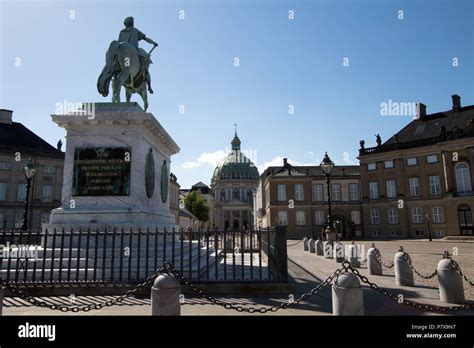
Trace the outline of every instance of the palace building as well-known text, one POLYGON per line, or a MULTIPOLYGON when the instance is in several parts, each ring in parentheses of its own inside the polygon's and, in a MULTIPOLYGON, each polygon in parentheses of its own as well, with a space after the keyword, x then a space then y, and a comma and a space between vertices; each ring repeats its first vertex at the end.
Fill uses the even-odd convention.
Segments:
POLYGON ((249 229, 253 228, 253 219, 254 193, 258 184, 259 176, 258 170, 254 163, 241 152, 241 142, 236 133, 231 143, 232 150, 223 161, 216 166, 211 181, 211 188, 214 198, 213 216, 214 222, 214 227, 221 229, 249 229))
POLYGON ((421 238, 451 236, 474 236, 472 213, 474 206, 474 197, 472 188, 474 157, 474 105, 462 107, 459 95, 452 95, 452 110, 427 114, 426 106, 420 103, 418 117, 382 144, 379 138, 375 147, 366 148, 363 140, 359 152, 364 229, 364 237, 399 238, 421 238))
MULTIPOLYGON (((320 166, 292 166, 285 157, 281 167, 269 167, 261 174, 256 195, 256 211, 255 216, 257 225, 263 227, 273 227, 277 225, 287 225, 287 238, 298 238, 309 237, 318 238, 327 224, 328 209, 327 204, 327 192, 326 179, 320 166)), ((333 169, 331 175, 331 201, 332 223, 340 238, 349 239, 362 235, 362 228, 360 190, 360 175, 359 166, 342 166, 336 165, 333 169)))
POLYGON ((56 208, 60 205, 63 175, 64 155, 59 146, 55 148, 20 123, 12 121, 13 111, 0 109, 0 223, 2 229, 13 229, 22 227, 26 195, 26 180, 23 169, 31 157, 37 169, 31 183, 28 218, 27 222, 30 230, 40 228, 42 223, 47 223, 52 209, 56 208))

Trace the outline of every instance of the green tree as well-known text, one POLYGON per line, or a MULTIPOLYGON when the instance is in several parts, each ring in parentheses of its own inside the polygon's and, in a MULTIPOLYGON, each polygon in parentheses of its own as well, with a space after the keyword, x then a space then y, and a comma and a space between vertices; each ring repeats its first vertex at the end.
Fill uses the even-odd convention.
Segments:
POLYGON ((184 201, 185 207, 188 210, 200 220, 200 221, 204 222, 208 220, 209 216, 209 208, 202 195, 200 191, 191 191, 184 197, 184 201))

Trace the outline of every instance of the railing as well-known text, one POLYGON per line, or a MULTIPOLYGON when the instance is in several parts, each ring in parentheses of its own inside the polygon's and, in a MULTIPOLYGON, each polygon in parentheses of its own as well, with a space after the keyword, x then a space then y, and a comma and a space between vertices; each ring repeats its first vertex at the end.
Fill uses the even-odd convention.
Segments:
POLYGON ((167 262, 188 278, 196 282, 287 282, 285 229, 279 228, 251 231, 229 230, 225 231, 211 230, 188 231, 144 230, 62 230, 25 232, 21 231, 0 231, 0 243, 3 247, 0 253, 0 278, 8 282, 14 282, 21 285, 88 284, 104 283, 135 284, 148 277, 167 262))

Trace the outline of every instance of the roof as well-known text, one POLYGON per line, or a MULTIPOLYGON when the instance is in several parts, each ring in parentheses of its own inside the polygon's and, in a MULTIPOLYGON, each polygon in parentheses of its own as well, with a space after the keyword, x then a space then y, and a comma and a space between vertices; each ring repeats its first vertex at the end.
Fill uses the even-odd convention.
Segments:
POLYGON ((360 148, 360 155, 366 155, 371 153, 375 153, 422 146, 432 145, 438 142, 474 136, 474 105, 462 107, 457 111, 452 110, 430 114, 418 119, 412 121, 391 137, 384 143, 380 146, 369 148, 360 148))
POLYGON ((221 180, 258 180, 259 176, 258 170, 254 163, 241 152, 240 147, 241 142, 236 133, 231 143, 232 147, 232 151, 228 154, 226 158, 217 165, 214 171, 211 182, 214 183, 221 180))
POLYGON ((193 215, 190 211, 185 208, 180 208, 179 211, 179 215, 182 216, 197 220, 198 220, 197 217, 193 215))
MULTIPOLYGON (((302 176, 319 177, 324 177, 324 174, 321 169, 319 165, 313 166, 291 166, 295 171, 290 172, 293 174, 284 175, 285 171, 281 171, 285 166, 275 166, 269 167, 262 173, 261 177, 272 176, 276 174, 286 177, 291 176, 295 178, 301 178, 302 176), (302 173, 299 175, 294 175, 295 172, 302 173)), ((331 177, 354 176, 360 176, 360 165, 335 165, 331 173, 331 177)))
POLYGON ((22 150, 32 155, 50 157, 64 158, 64 153, 52 146, 27 128, 22 124, 17 122, 13 122, 10 124, 0 123, 0 150, 5 151, 11 150, 12 148, 16 151, 20 151, 22 150))

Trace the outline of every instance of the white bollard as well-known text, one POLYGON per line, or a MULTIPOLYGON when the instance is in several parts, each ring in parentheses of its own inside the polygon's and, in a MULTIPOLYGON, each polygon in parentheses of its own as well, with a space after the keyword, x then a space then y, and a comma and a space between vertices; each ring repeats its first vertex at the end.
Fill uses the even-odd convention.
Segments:
POLYGON ((332 287, 332 299, 333 315, 364 315, 364 305, 362 288, 358 277, 350 273, 343 273, 336 278, 332 287))
POLYGON ((371 275, 382 275, 382 264, 378 257, 376 256, 380 255, 380 252, 373 245, 368 249, 367 256, 367 262, 368 274, 371 275))
POLYGON ((338 241, 334 246, 334 257, 337 263, 338 262, 344 262, 345 258, 345 254, 344 245, 338 241))
POLYGON ((444 302, 451 303, 460 304, 465 302, 465 296, 464 292, 463 281, 461 275, 457 272, 452 263, 450 259, 443 259, 438 263, 437 270, 438 279, 440 295, 440 300, 444 302))
POLYGON ((157 277, 151 290, 151 311, 153 316, 179 316, 181 313, 180 297, 181 291, 180 281, 171 274, 163 274, 157 277))
POLYGON ((316 254, 319 256, 323 256, 323 242, 319 239, 317 239, 315 245, 316 250, 316 254))
POLYGON ((347 261, 349 261, 352 267, 357 268, 361 267, 360 266, 360 263, 358 257, 358 251, 356 246, 353 241, 351 245, 348 247, 348 251, 346 257, 347 261))
MULTIPOLYGON (((414 282, 413 271, 410 267, 408 263, 405 259, 404 252, 400 251, 395 254, 394 260, 395 278, 397 286, 414 286, 414 282)), ((409 258, 409 254, 405 257, 409 258)))
POLYGON ((309 251, 309 246, 308 239, 309 238, 305 237, 303 239, 303 245, 304 251, 309 251))
POLYGON ((309 252, 311 253, 315 253, 315 241, 313 239, 309 239, 308 246, 309 244, 309 252))
POLYGON ((333 250, 333 246, 331 241, 327 241, 323 242, 323 248, 324 258, 332 258, 333 250))

